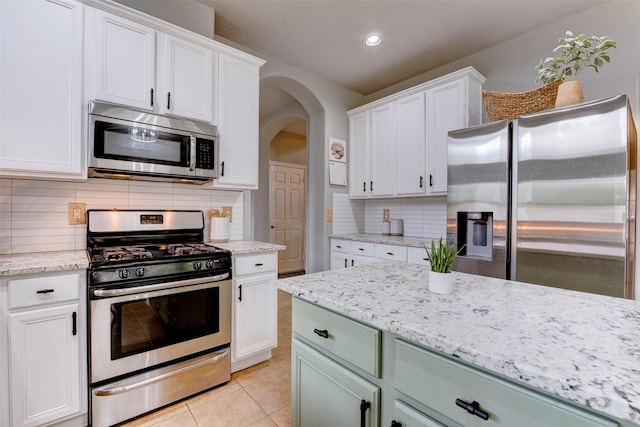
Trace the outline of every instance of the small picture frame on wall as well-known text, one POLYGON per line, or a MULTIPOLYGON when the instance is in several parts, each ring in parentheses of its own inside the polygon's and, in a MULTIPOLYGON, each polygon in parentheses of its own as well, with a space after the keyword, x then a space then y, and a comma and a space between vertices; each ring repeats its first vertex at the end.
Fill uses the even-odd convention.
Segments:
POLYGON ((346 148, 346 141, 334 138, 329 138, 329 160, 332 161, 346 163, 346 155, 347 157, 346 148))

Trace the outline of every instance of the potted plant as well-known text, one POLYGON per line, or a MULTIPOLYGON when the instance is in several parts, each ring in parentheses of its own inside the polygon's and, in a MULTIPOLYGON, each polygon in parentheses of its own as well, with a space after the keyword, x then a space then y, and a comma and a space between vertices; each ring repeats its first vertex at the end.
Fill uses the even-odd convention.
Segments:
POLYGON ((556 100, 556 107, 575 104, 584 101, 581 85, 579 81, 573 80, 584 68, 592 68, 599 73, 599 68, 606 62, 610 62, 610 57, 607 51, 611 48, 616 48, 617 42, 605 36, 600 37, 594 36, 588 37, 582 34, 576 36, 570 31, 566 31, 565 37, 559 39, 559 45, 552 51, 559 54, 555 57, 548 57, 540 62, 534 69, 539 73, 536 81, 547 84, 559 79, 564 81, 558 89, 558 94, 556 100))
POLYGON ((435 293, 442 294, 452 293, 452 281, 451 268, 456 256, 460 253, 464 246, 457 251, 452 247, 447 245, 441 237, 438 241, 432 240, 430 247, 424 245, 431 268, 429 274, 429 290, 435 293))

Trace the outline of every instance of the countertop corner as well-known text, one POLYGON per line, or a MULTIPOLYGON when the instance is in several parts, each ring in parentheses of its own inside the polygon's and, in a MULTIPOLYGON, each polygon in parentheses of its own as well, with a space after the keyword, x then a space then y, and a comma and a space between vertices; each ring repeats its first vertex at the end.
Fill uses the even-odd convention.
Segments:
POLYGON ((233 255, 264 252, 285 250, 287 246, 265 242, 255 241, 243 241, 216 242, 205 242, 209 245, 214 246, 231 251, 233 255))

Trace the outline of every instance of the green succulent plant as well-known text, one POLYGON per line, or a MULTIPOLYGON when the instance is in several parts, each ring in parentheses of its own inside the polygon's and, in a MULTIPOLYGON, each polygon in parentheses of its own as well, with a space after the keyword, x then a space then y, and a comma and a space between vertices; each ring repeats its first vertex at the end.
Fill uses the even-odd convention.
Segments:
POLYGON ((579 72, 585 68, 592 68, 598 73, 600 68, 605 62, 610 63, 610 57, 607 51, 612 48, 616 48, 617 42, 605 36, 600 37, 594 36, 587 37, 583 33, 575 37, 571 31, 566 31, 565 37, 559 39, 559 45, 552 51, 560 54, 556 57, 548 57, 540 62, 534 69, 539 73, 536 81, 545 84, 550 83, 558 79, 575 78, 579 72))
POLYGON ((448 246, 441 237, 438 241, 432 240, 430 247, 425 244, 423 244, 429 260, 430 261, 431 271, 443 273, 451 273, 451 268, 456 256, 461 252, 464 246, 457 251, 452 247, 448 246))

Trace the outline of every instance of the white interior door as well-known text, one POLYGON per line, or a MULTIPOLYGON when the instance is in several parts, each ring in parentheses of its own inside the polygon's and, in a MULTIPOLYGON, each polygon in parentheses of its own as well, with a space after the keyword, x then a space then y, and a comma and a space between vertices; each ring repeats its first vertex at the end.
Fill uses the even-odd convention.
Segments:
POLYGON ((270 162, 270 242, 287 246, 285 250, 278 252, 278 273, 284 273, 305 270, 305 180, 306 166, 275 162, 270 162))

